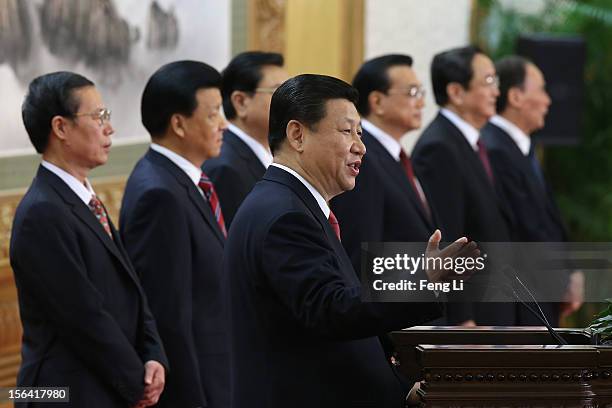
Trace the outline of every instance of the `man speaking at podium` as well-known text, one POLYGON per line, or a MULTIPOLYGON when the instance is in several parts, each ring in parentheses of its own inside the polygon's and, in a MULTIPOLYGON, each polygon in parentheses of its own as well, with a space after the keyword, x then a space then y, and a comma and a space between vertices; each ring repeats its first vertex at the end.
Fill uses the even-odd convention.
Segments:
MULTIPOLYGON (((430 320, 440 315, 434 302, 417 317, 410 313, 411 303, 367 303, 360 300, 361 287, 348 257, 341 244, 341 229, 328 204, 331 198, 354 187, 360 164, 366 149, 361 140, 360 118, 355 107, 358 97, 356 90, 341 80, 326 76, 305 74, 288 80, 276 90, 271 100, 269 143, 275 160, 238 210, 227 242, 224 265, 230 281, 233 366, 233 403, 235 408, 328 407, 402 407, 407 393, 386 360, 377 335, 430 320)), ((463 238, 439 252, 440 233, 436 232, 429 241, 427 256, 451 256, 461 253, 476 253, 475 244, 463 238)), ((437 281, 447 278, 446 272, 428 271, 430 280, 437 281)))

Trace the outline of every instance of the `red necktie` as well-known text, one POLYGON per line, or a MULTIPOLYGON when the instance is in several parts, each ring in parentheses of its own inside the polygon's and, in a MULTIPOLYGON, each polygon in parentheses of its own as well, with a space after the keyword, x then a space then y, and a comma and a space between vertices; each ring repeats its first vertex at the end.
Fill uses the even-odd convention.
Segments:
POLYGON ((222 212, 220 203, 212 182, 207 176, 203 171, 198 185, 203 191, 206 199, 224 236, 227 237, 227 233, 222 212))
POLYGON ((92 197, 88 205, 93 214, 94 214, 104 229, 111 239, 113 239, 111 231, 107 213, 104 207, 99 199, 93 194, 92 197))
POLYGON ((491 165, 489 159, 486 147, 479 138, 477 142, 478 151, 478 155, 487 175, 489 179, 492 184, 494 183, 494 177, 491 165))
POLYGON ((431 214, 426 198, 422 192, 418 188, 416 184, 416 179, 410 159, 402 148, 400 151, 400 162, 416 195, 419 198, 424 211, 428 218, 431 218, 431 214))
POLYGON ((330 225, 333 230, 339 241, 341 241, 341 239, 339 223, 335 215, 330 211, 329 217, 328 220, 330 225))

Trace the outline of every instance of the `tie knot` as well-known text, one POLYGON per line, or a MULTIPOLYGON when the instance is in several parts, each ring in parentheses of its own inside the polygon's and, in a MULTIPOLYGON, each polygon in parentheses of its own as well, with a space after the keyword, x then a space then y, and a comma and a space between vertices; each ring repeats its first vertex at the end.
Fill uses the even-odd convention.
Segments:
POLYGON ((202 172, 201 175, 200 179, 198 184, 202 190, 206 193, 210 192, 213 188, 213 186, 212 182, 204 172, 202 172))
POLYGON ((89 202, 89 206, 93 208, 101 207, 101 202, 97 197, 96 195, 92 195, 92 196, 89 202))
POLYGON ((330 211, 329 218, 328 216, 328 221, 339 241, 341 239, 339 223, 336 217, 333 212, 330 211))

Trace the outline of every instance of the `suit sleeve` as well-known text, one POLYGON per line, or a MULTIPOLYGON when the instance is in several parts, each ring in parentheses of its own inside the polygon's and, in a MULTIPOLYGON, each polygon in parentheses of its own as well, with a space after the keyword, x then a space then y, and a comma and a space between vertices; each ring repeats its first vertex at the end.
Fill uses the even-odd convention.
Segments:
POLYGON ((18 285, 29 288, 39 301, 50 324, 55 327, 62 342, 66 343, 79 359, 132 405, 142 397, 144 388, 144 367, 140 357, 113 317, 105 308, 104 298, 91 281, 79 248, 78 236, 67 221, 65 211, 45 202, 32 207, 19 228, 20 241, 16 246, 14 263, 19 272, 16 276, 18 285))
POLYGON ((165 350, 158 331, 157 324, 150 309, 146 296, 143 291, 141 306, 141 335, 137 350, 143 362, 147 362, 152 360, 158 362, 164 366, 167 377, 169 370, 169 365, 165 350))
MULTIPOLYGON (((414 167, 418 177, 421 181, 436 215, 437 225, 442 233, 442 241, 451 242, 465 235, 466 226, 465 221, 467 211, 463 189, 464 181, 459 170, 462 165, 445 145, 438 144, 428 144, 415 151, 413 158, 414 167)), ((461 323, 475 318, 474 304, 467 302, 457 302, 453 295, 448 294, 449 303, 446 308, 449 324, 461 323)))
POLYGON ((370 303, 361 301, 361 288, 358 284, 354 286, 347 286, 346 274, 353 274, 353 271, 341 271, 337 257, 330 245, 320 224, 307 214, 296 212, 283 215, 272 224, 262 243, 262 269, 265 280, 295 320, 307 330, 318 336, 336 339, 354 339, 375 336, 390 331, 420 324, 438 317, 440 313, 439 305, 433 303, 424 308, 420 317, 410 313, 413 303, 370 303))
POLYGON ((171 400, 176 402, 178 406, 206 406, 206 398, 203 390, 192 326, 195 312, 192 307, 192 256, 191 251, 195 249, 189 239, 190 234, 187 220, 180 209, 181 205, 171 191, 159 189, 146 192, 135 204, 134 211, 125 215, 121 222, 121 231, 124 244, 136 270, 139 275, 166 349, 173 373, 168 379, 166 392, 172 395, 171 400))
POLYGON ((225 165, 220 165, 208 170, 207 174, 212 180, 220 201, 221 207, 226 225, 229 228, 236 213, 242 202, 250 190, 242 180, 241 176, 236 170, 229 166, 225 165))
POLYGON ((374 165, 365 156, 360 173, 356 180, 355 188, 336 197, 331 202, 332 208, 342 228, 342 243, 346 250, 357 274, 361 274, 361 242, 384 242, 384 193, 379 180, 377 180, 374 165))

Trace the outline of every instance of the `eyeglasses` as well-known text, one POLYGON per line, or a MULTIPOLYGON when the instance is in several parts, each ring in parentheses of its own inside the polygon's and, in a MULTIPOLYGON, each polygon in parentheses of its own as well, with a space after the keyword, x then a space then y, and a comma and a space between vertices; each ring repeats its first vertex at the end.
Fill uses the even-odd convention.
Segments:
POLYGON ((422 86, 414 85, 409 87, 401 88, 389 89, 386 94, 397 94, 409 97, 409 98, 418 99, 424 98, 426 94, 426 90, 422 86))
POLYGON ((254 90, 255 93, 261 93, 272 94, 279 88, 277 87, 259 87, 254 90))
POLYGON ((92 118, 96 120, 98 120, 100 126, 102 127, 103 126, 110 121, 111 117, 111 110, 110 110, 106 108, 102 108, 93 112, 85 113, 78 113, 74 114, 74 117, 86 116, 90 116, 92 118))
POLYGON ((500 81, 499 76, 495 75, 486 75, 482 84, 485 86, 498 88, 500 84, 500 81))

